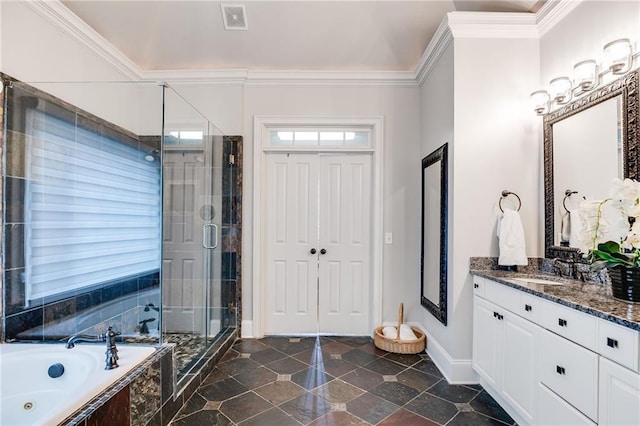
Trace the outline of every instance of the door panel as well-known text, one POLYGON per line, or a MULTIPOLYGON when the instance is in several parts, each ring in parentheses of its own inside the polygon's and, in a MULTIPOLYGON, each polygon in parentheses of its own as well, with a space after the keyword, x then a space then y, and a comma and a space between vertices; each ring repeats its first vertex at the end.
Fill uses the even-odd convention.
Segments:
POLYGON ((267 284, 265 330, 267 334, 290 333, 314 333, 317 329, 317 256, 310 253, 311 248, 317 248, 318 224, 318 175, 317 156, 312 154, 291 155, 283 154, 273 154, 268 156, 267 167, 267 184, 266 269, 267 284))
POLYGON ((370 296, 370 253, 371 169, 371 156, 366 154, 320 155, 320 231, 319 247, 326 250, 326 254, 320 255, 319 270, 319 332, 325 334, 369 334, 371 325, 369 316, 370 296))
POLYGON ((315 333, 332 334, 370 334, 370 328, 370 265, 371 155, 365 154, 323 155, 313 154, 269 154, 267 158, 266 225, 266 301, 265 334, 315 333))
POLYGON ((205 259, 202 246, 202 235, 201 228, 203 224, 199 216, 194 213, 198 211, 198 195, 204 191, 206 183, 205 170, 195 157, 203 152, 166 151, 164 165, 164 200, 163 259, 163 279, 169 291, 163 292, 163 327, 165 332, 189 332, 204 333, 205 327, 204 306, 206 295, 203 283, 203 271, 205 259))

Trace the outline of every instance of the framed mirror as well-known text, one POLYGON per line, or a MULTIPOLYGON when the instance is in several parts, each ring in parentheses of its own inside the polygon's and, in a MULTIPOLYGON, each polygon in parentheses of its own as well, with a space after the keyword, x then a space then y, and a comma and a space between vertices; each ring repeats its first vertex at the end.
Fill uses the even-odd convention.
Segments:
POLYGON ((545 257, 581 260, 580 255, 571 231, 571 212, 578 208, 582 198, 601 199, 606 197, 614 177, 638 179, 640 175, 640 158, 639 145, 640 131, 638 74, 636 70, 607 85, 600 88, 558 110, 544 115, 544 175, 545 197, 545 257))
POLYGON ((447 223, 448 171, 447 142, 422 160, 422 213, 421 256, 421 304, 443 324, 447 325, 447 223))

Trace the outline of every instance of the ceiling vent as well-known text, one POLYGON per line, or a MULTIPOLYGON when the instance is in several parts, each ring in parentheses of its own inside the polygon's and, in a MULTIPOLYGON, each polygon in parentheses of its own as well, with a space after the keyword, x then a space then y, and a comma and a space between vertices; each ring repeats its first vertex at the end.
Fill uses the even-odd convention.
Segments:
POLYGON ((221 4, 222 13, 224 24, 224 28, 227 30, 248 30, 245 6, 240 4, 221 4))

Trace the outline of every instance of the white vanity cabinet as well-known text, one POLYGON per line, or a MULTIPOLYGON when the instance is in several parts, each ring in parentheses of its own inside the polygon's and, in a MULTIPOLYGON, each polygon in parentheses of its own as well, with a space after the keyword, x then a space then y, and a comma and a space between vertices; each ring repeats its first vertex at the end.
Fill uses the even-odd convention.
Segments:
MULTIPOLYGON (((534 418, 535 402, 535 385, 537 378, 536 345, 536 337, 538 326, 483 298, 477 296, 474 301, 475 324, 473 338, 473 367, 482 377, 485 384, 490 386, 514 409, 518 412, 518 417, 531 424, 534 418)), ((496 285, 489 282, 489 286, 496 285)))
POLYGON ((565 426, 572 425, 640 425, 640 332, 483 277, 474 276, 474 297, 473 368, 479 375, 484 386, 520 424, 565 426))

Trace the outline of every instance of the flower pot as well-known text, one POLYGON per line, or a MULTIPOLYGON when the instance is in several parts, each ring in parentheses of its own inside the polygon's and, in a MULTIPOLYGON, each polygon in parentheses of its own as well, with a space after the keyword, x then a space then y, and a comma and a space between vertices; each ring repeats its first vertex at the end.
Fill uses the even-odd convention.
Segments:
POLYGON ((612 290, 613 297, 622 301, 636 303, 640 303, 640 268, 631 268, 623 266, 617 266, 608 270, 609 276, 611 280, 612 290))

